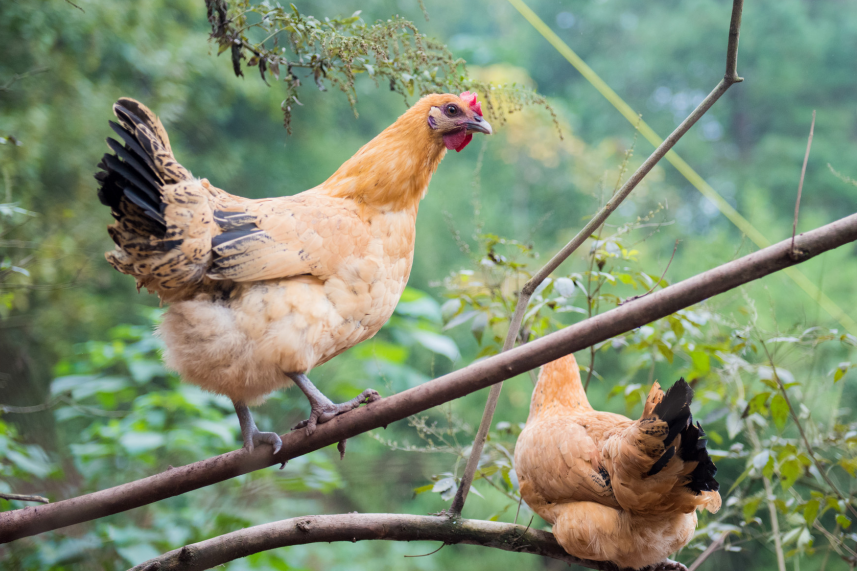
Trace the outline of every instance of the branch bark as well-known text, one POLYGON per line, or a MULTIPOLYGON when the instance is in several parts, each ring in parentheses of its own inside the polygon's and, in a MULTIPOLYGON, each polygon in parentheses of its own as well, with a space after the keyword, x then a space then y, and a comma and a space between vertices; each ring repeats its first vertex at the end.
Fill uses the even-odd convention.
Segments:
POLYGON ((795 238, 795 257, 792 257, 791 238, 663 289, 650 295, 573 325, 537 340, 345 414, 319 426, 313 436, 307 437, 304 431, 293 431, 282 436, 283 446, 279 454, 273 455, 270 447, 262 446, 249 453, 242 449, 98 492, 42 506, 33 506, 0 514, 0 543, 129 510, 294 458, 461 397, 662 318, 721 293, 809 259, 857 239, 857 213, 795 238))
MULTIPOLYGON (((743 81, 737 74, 737 55, 740 27, 744 0, 733 0, 733 4, 727 48, 726 73, 714 89, 699 105, 658 147, 580 232, 525 284, 520 293, 503 348, 503 353, 513 348, 517 339, 528 304, 537 287, 592 235, 627 197, 652 169, 733 84, 743 81)), ((482 452, 502 388, 502 382, 491 387, 481 420, 462 479, 450 509, 455 514, 461 513, 482 452)))
POLYGON ((617 567, 611 563, 579 559, 565 552, 551 533, 513 524, 476 520, 464 520, 441 516, 423 516, 392 514, 345 514, 339 515, 307 516, 289 519, 244 529, 177 549, 133 567, 130 571, 191 571, 207 569, 256 553, 286 546, 325 542, 377 540, 400 541, 440 541, 444 544, 469 544, 549 557, 563 562, 601 571, 617 571, 617 567))

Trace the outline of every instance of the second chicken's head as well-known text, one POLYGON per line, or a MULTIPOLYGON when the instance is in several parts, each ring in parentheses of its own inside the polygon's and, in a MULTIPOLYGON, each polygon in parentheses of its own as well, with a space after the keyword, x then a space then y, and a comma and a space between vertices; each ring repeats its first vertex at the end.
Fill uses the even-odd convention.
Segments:
POLYGON ((492 126, 484 119, 480 102, 478 102, 476 93, 465 92, 458 95, 448 94, 429 96, 431 100, 431 107, 428 114, 427 121, 430 128, 441 136, 447 149, 453 149, 459 152, 467 146, 471 140, 474 132, 493 134, 492 126))

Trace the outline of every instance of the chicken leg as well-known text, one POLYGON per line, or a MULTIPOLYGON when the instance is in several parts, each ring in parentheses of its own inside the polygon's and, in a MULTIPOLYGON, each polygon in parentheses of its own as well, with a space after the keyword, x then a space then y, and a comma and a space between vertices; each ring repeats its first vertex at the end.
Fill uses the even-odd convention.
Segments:
POLYGON ((271 432, 260 432, 256 426, 251 413, 246 403, 239 401, 233 401, 234 407, 240 423, 244 445, 245 448, 252 452, 255 446, 265 442, 272 445, 274 454, 278 453, 282 446, 282 441, 278 434, 271 432))
POLYGON ((305 428, 308 436, 313 434, 318 424, 322 424, 341 414, 357 408, 362 404, 376 401, 381 398, 378 392, 373 389, 367 389, 353 399, 344 403, 336 404, 326 397, 310 380, 304 373, 286 373, 307 397, 311 406, 311 413, 309 418, 295 425, 293 429, 305 428))

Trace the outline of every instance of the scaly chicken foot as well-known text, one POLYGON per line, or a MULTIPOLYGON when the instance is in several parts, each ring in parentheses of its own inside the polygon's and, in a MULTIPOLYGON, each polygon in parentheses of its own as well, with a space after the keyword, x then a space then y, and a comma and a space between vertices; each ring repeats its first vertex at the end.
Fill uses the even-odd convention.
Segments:
POLYGON ((282 446, 282 441, 278 434, 271 432, 260 432, 256 426, 251 413, 246 403, 239 401, 233 401, 234 406, 241 428, 243 440, 243 447, 252 453, 255 446, 264 443, 272 445, 274 454, 278 453, 282 446))
MULTIPOLYGON (((317 424, 322 424, 339 415, 357 408, 362 404, 376 401, 381 398, 378 392, 373 389, 364 390, 360 395, 349 401, 338 404, 334 403, 321 392, 309 379, 304 373, 286 373, 307 397, 311 405, 311 413, 309 418, 296 424, 293 429, 305 428, 307 436, 311 436, 315 431, 317 424)), ((346 441, 342 440, 338 446, 340 453, 344 455, 346 441)))

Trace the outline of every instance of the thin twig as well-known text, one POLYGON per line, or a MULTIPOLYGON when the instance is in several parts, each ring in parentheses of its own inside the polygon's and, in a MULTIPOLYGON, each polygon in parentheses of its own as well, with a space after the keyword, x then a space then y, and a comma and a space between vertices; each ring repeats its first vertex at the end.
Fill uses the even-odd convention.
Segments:
POLYGON ((434 554, 438 552, 442 549, 447 545, 446 543, 442 543, 440 547, 433 551, 429 553, 416 555, 404 555, 405 558, 411 558, 426 557, 434 554))
POLYGON ((622 305, 638 299, 640 299, 652 293, 656 288, 656 287, 662 283, 667 272, 673 260, 679 244, 680 240, 677 239, 675 242, 674 249, 672 253, 671 257, 663 272, 661 276, 646 293, 628 298, 620 303, 619 305, 622 305))
POLYGON ((730 533, 728 530, 722 533, 689 567, 687 571, 695 571, 714 553, 719 550, 730 533))
POLYGON ((812 120, 807 145, 806 151, 802 167, 797 196, 796 201, 793 225, 792 244, 792 251, 794 254, 794 240, 796 232, 796 226, 798 221, 799 209, 806 170, 813 137, 816 115, 816 111, 813 109, 812 120))
POLYGON ((25 414, 44 411, 52 407, 61 400, 62 396, 56 396, 41 404, 29 406, 16 406, 0 404, 0 412, 5 413, 25 414))
POLYGON ((6 91, 10 89, 13 84, 22 79, 48 71, 48 67, 42 67, 19 74, 14 75, 4 84, 0 88, 0 92, 6 91))
POLYGON ((42 496, 34 495, 10 494, 8 493, 0 493, 0 498, 7 500, 12 500, 30 502, 35 502, 47 504, 51 502, 48 499, 42 496))
MULTIPOLYGON (((681 138, 733 84, 744 80, 737 76, 737 50, 743 0, 734 0, 727 49, 727 73, 714 89, 699 105, 654 151, 621 188, 578 234, 526 283, 519 295, 517 303, 503 347, 504 352, 514 347, 528 304, 537 287, 589 238, 592 234, 628 196, 640 182, 681 138)), ((461 482, 450 509, 452 514, 460 514, 464 506, 493 417, 502 388, 502 383, 492 386, 461 482)))

